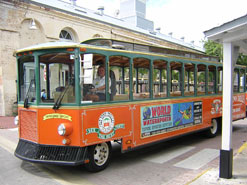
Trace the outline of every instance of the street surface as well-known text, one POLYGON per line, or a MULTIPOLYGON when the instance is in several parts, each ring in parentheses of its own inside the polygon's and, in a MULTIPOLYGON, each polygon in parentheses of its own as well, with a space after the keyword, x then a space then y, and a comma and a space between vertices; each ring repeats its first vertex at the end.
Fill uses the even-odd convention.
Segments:
MULTIPOLYGON (((211 168, 217 167, 219 163, 219 152, 221 145, 221 135, 210 139, 204 137, 202 133, 199 133, 187 136, 128 153, 122 154, 119 144, 113 144, 113 153, 110 165, 104 171, 97 173, 90 173, 85 170, 83 166, 72 167, 68 166, 42 165, 22 161, 14 156, 14 151, 18 141, 18 129, 0 129, 0 161, 1 165, 0 172, 0 185, 41 185, 45 184, 54 185, 70 185, 74 184, 93 185, 180 185, 187 184, 191 182, 202 173, 211 168)), ((233 133, 233 148, 235 154, 239 148, 247 139, 247 119, 234 122, 233 133)))

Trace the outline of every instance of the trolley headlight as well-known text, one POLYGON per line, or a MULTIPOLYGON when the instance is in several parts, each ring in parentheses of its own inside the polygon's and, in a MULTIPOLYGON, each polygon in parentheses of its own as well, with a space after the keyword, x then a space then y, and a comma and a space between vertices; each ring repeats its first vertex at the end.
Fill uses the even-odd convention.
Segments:
POLYGON ((64 124, 60 124, 58 127, 58 134, 62 136, 64 136, 66 132, 66 128, 64 124))
POLYGON ((71 134, 73 129, 72 130, 72 125, 68 123, 63 123, 59 125, 58 128, 58 134, 62 136, 67 136, 71 134))
POLYGON ((19 119, 17 115, 14 119, 14 124, 17 125, 19 124, 19 119))

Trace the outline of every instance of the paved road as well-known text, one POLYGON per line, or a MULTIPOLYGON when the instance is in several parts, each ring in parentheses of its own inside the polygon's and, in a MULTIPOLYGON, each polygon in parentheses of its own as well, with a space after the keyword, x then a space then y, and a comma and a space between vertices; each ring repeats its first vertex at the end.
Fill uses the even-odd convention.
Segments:
MULTIPOLYGON (((0 129, 0 161, 1 165, 0 172, 0 185, 13 185, 17 184, 22 185, 44 185, 42 184, 57 185, 84 184, 87 185, 151 185, 179 185, 186 184, 191 181, 206 170, 210 168, 218 166, 219 160, 219 151, 221 143, 221 135, 211 139, 206 138, 199 133, 149 147, 144 149, 122 154, 118 144, 114 144, 113 149, 113 157, 109 167, 104 171, 97 173, 89 173, 81 166, 75 167, 33 164, 19 160, 13 155, 18 139, 18 129, 0 129)), ((247 139, 247 119, 234 122, 233 143, 233 147, 235 154, 238 149, 247 139)))

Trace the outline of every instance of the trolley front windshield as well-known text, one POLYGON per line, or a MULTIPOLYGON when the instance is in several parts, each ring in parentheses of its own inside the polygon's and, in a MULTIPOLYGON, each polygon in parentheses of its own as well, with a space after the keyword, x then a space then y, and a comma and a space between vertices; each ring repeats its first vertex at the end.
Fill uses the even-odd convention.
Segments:
POLYGON ((75 85, 74 78, 75 80, 74 63, 74 54, 63 52, 55 52, 53 53, 48 53, 42 54, 37 57, 38 61, 34 61, 35 56, 23 56, 19 58, 19 101, 27 103, 35 103, 39 97, 39 103, 52 103, 54 104, 58 102, 61 103, 75 103, 75 85), (36 71, 36 66, 38 66, 38 71, 36 71))

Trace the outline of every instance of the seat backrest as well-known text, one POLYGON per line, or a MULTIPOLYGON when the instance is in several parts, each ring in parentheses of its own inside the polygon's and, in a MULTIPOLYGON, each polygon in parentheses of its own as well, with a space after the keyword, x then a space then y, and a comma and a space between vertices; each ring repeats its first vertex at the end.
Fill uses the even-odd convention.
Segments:
POLYGON ((55 89, 57 91, 55 92, 60 92, 64 91, 65 87, 64 86, 60 86, 55 89))
POLYGON ((111 96, 111 100, 113 100, 113 97, 116 95, 117 91, 116 86, 116 82, 115 73, 111 70, 110 69, 110 74, 111 84, 110 88, 111 96))

